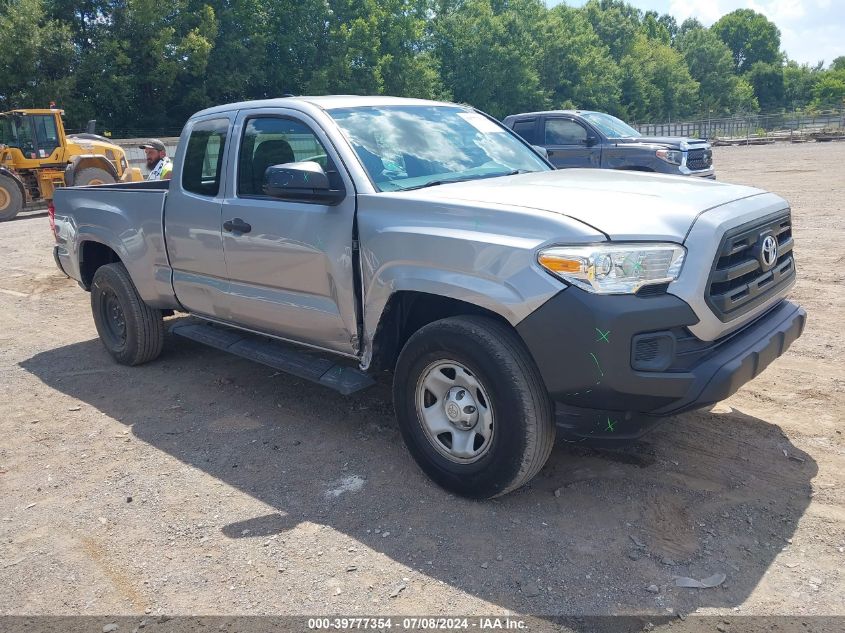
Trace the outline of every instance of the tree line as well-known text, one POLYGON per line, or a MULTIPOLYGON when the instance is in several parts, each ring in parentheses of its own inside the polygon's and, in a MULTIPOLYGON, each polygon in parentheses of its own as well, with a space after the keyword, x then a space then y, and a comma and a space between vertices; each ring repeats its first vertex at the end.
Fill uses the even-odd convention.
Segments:
POLYGON ((845 56, 817 65, 797 64, 780 51, 780 30, 764 16, 749 9, 734 10, 708 28, 692 18, 680 24, 670 15, 642 11, 621 0, 590 0, 580 9, 563 5, 547 8, 542 0, 167 0, 0 0, 0 109, 47 106, 51 101, 65 109, 68 127, 79 127, 94 117, 115 134, 177 130, 194 111, 220 103, 295 94, 386 94, 467 102, 498 117, 522 111, 575 107, 609 112, 633 121, 660 121, 731 114, 842 107, 845 96, 845 56))

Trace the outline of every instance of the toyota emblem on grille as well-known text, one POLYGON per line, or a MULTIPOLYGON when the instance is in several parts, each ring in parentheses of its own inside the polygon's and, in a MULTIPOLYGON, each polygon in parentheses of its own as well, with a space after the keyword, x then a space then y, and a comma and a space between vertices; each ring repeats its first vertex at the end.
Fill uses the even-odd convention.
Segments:
POLYGON ((776 263, 778 254, 778 244, 776 238, 769 234, 763 241, 761 246, 760 257, 761 262, 766 270, 770 269, 776 263))

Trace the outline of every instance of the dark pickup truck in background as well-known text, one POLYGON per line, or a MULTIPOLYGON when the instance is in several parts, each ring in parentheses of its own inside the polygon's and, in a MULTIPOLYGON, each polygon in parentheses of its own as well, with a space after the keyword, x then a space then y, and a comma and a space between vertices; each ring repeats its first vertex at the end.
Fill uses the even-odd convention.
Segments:
POLYGON ((558 169, 576 167, 618 169, 715 178, 710 144, 706 140, 677 137, 647 137, 617 118, 605 113, 589 111, 570 111, 565 110, 527 113, 508 116, 502 121, 531 144, 546 149, 550 162, 558 169))

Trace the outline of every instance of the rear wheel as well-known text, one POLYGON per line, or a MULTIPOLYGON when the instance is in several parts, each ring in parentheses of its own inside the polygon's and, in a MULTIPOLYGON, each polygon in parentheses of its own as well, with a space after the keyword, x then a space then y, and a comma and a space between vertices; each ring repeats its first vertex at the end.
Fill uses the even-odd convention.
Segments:
POLYGON ((16 216, 23 208, 23 197, 17 182, 11 177, 4 175, 0 175, 0 221, 10 220, 16 216))
POLYGON ((464 316, 444 319, 425 326, 411 337, 400 354, 394 378, 394 397, 400 429, 409 451, 426 474, 446 489, 471 498, 489 498, 505 494, 528 482, 543 467, 551 452, 555 435, 552 406, 537 368, 521 341, 510 328, 488 317, 464 316))
POLYGON ((164 330, 163 319, 161 310, 151 308, 141 299, 124 266, 120 262, 100 266, 95 273, 91 288, 91 302, 93 317, 101 342, 118 363, 129 365, 138 365, 154 359, 160 354, 163 346, 164 330))
POLYGON ((79 171, 74 178, 74 186, 78 186, 95 185, 115 183, 116 179, 105 169, 94 167, 89 167, 79 171))

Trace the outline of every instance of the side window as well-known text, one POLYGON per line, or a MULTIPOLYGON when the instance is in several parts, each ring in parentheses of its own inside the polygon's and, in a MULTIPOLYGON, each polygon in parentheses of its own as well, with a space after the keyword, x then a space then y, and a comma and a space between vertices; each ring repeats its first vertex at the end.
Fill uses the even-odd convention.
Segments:
POLYGON ((189 138, 185 156, 181 183, 184 190, 201 195, 212 197, 218 195, 220 188, 221 170, 225 147, 226 139, 230 124, 228 119, 213 119, 198 123, 193 127, 189 138))
POLYGON ((587 132, 585 128, 574 121, 567 119, 550 119, 545 122, 545 145, 582 145, 586 143, 587 136, 587 132))
POLYGON ((258 117, 247 120, 238 158, 238 196, 264 196, 264 176, 268 167, 291 162, 311 161, 319 163, 329 177, 330 184, 333 189, 339 188, 339 175, 327 155, 325 148, 309 127, 298 121, 277 117, 258 117))
POLYGON ((524 140, 531 144, 536 144, 536 135, 535 130, 536 119, 532 119, 528 120, 520 120, 515 122, 513 126, 513 131, 520 135, 524 140))
POLYGON ((49 156, 58 146, 58 133, 54 117, 50 115, 37 115, 33 117, 36 126, 36 136, 39 149, 39 154, 43 157, 49 156))

